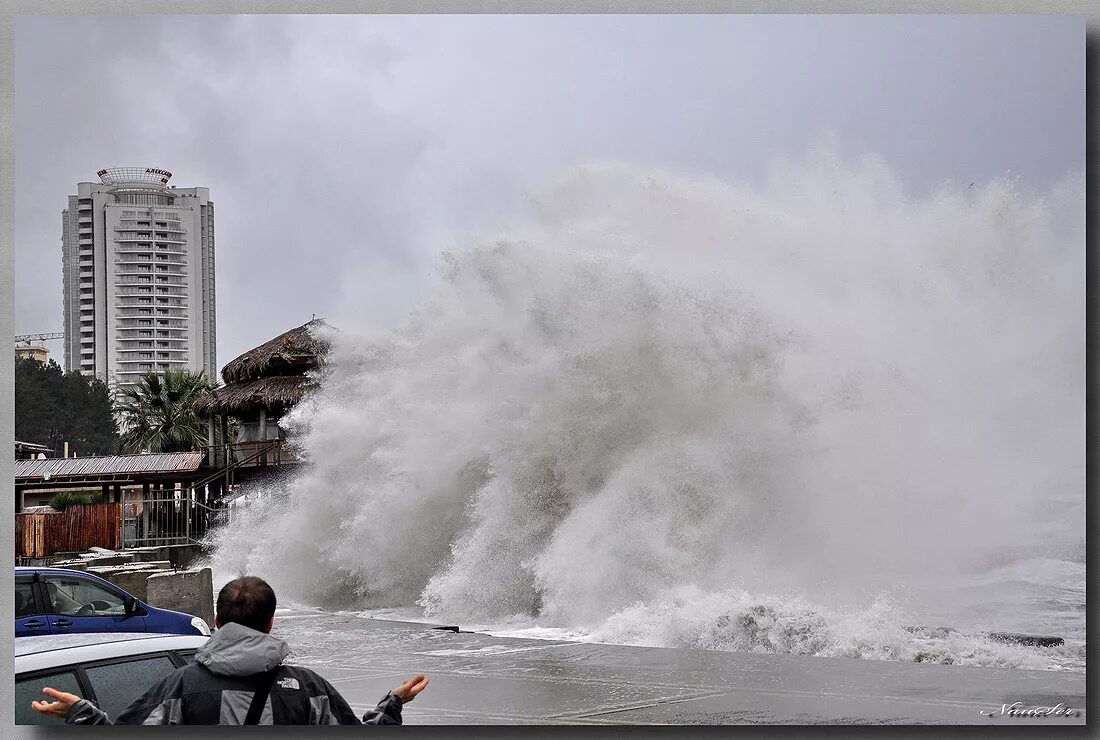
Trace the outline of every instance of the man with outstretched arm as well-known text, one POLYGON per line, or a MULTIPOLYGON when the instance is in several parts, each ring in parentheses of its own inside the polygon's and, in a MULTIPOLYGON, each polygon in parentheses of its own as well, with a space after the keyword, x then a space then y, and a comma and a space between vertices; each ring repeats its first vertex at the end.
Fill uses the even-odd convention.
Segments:
POLYGON ((401 709, 428 685, 428 679, 419 674, 388 693, 377 706, 359 719, 332 685, 310 669, 282 664, 290 649, 286 642, 270 635, 277 601, 271 587, 259 577, 246 576, 227 583, 218 594, 215 619, 216 633, 195 653, 195 661, 160 680, 113 719, 88 700, 47 687, 42 691, 54 701, 32 701, 34 710, 65 719, 68 724, 213 725, 297 725, 402 724, 401 709))

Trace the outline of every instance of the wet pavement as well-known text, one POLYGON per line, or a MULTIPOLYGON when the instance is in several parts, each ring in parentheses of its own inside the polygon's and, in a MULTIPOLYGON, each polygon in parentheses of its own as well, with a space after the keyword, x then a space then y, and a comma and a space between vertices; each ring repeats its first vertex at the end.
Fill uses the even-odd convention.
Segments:
POLYGON ((358 713, 366 711, 402 680, 423 671, 432 683, 404 712, 406 724, 1033 724, 1084 724, 1085 673, 981 668, 851 659, 700 651, 509 638, 436 629, 424 624, 367 619, 356 615, 280 609, 273 631, 292 646, 289 662, 313 668, 335 685, 358 713), (1018 701, 1026 707, 1064 705, 1078 710, 1078 717, 1021 717, 981 715, 1018 701))

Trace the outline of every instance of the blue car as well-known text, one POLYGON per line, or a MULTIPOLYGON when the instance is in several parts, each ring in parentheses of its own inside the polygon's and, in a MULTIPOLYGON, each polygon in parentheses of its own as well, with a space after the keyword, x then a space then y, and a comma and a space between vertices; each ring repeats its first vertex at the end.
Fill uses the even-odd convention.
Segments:
POLYGON ((15 572, 15 637, 36 635, 102 632, 139 632, 210 636, 209 625, 201 618, 148 605, 109 582, 92 574, 71 570, 52 568, 28 568, 16 567, 15 572))

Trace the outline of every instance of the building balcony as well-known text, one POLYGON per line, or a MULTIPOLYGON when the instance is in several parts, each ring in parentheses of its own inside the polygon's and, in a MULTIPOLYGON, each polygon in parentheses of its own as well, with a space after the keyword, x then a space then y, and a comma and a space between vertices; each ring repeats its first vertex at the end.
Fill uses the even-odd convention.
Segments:
MULTIPOLYGON (((128 300, 132 300, 134 297, 156 299, 161 303, 168 301, 185 301, 190 297, 184 288, 182 292, 171 292, 163 287, 155 285, 151 283, 146 283, 135 286, 123 288, 119 287, 118 295, 123 296, 128 300), (158 291, 156 287, 162 287, 158 291)), ((181 289, 178 285, 175 290, 179 291, 181 289)))
POLYGON ((159 337, 145 333, 146 334, 139 334, 134 332, 149 332, 149 327, 144 327, 140 328, 122 329, 117 331, 125 333, 116 333, 116 340, 127 342, 139 341, 144 342, 176 340, 181 340, 186 341, 186 337, 175 337, 171 338, 159 337))
POLYGON ((155 325, 150 318, 127 317, 119 321, 118 326, 120 330, 127 331, 141 329, 146 330, 186 332, 188 328, 187 321, 182 319, 157 319, 155 325), (147 322, 143 324, 142 321, 147 322))
MULTIPOLYGON (((189 307, 185 305, 178 305, 174 306, 168 305, 140 304, 127 304, 116 306, 116 318, 139 318, 142 316, 138 313, 142 310, 179 311, 186 312, 189 307)), ((153 318, 152 314, 146 314, 146 318, 153 318)))
MULTIPOLYGON (((125 327, 116 329, 116 338, 120 340, 129 341, 135 341, 139 340, 144 341, 186 341, 188 338, 185 334, 181 336, 159 336, 156 334, 139 334, 136 332, 145 332, 156 331, 153 327, 145 326, 139 327, 125 327)), ((182 334, 182 330, 174 330, 182 334)))
POLYGON ((151 356, 148 350, 138 350, 120 349, 116 351, 118 355, 118 362, 130 364, 136 363, 175 362, 187 362, 187 353, 183 353, 167 357, 161 357, 151 356))
POLYGON ((125 359, 120 358, 115 361, 120 367, 119 372, 136 373, 141 373, 150 372, 150 369, 142 369, 140 365, 155 365, 166 364, 174 366, 187 364, 188 360, 184 358, 166 359, 168 358, 137 358, 125 359))
POLYGON ((130 301, 134 298, 165 298, 175 300, 182 300, 186 301, 189 297, 184 287, 175 292, 170 292, 162 289, 152 292, 148 289, 153 286, 148 283, 140 285, 123 287, 116 284, 116 288, 115 295, 130 301))
POLYGON ((133 309, 155 309, 159 308, 168 309, 186 309, 190 307, 186 304, 155 304, 147 303, 125 302, 119 301, 114 308, 119 311, 133 309))
MULTIPOLYGON (((163 364, 173 367, 181 365, 187 365, 187 360, 173 361, 158 361, 151 363, 143 360, 141 364, 149 365, 152 364, 159 367, 130 369, 121 369, 116 371, 114 375, 121 376, 142 376, 162 369, 158 366, 163 364)), ((138 361, 127 362, 128 365, 138 364, 138 361)))
POLYGON ((167 295, 163 293, 153 293, 142 291, 138 288, 130 288, 128 293, 121 292, 117 293, 120 305, 153 307, 162 306, 187 306, 188 302, 186 294, 174 295, 167 295))
POLYGON ((147 336, 124 336, 116 335, 115 339, 119 346, 119 351, 143 351, 182 352, 186 352, 189 341, 187 338, 151 338, 147 336), (151 339, 155 341, 156 346, 135 348, 130 345, 137 343, 148 343, 151 339))
POLYGON ((187 309, 164 309, 165 313, 158 314, 146 313, 140 313, 137 309, 127 308, 121 308, 115 315, 115 320, 121 320, 137 318, 154 319, 171 319, 182 320, 187 317, 187 309), (169 311, 177 311, 179 315, 173 315, 166 313, 169 311))
MULTIPOLYGON (((172 329, 181 329, 186 330, 188 327, 188 317, 155 317, 146 315, 144 316, 130 316, 120 317, 121 326, 125 328, 136 327, 151 329, 165 330, 172 329), (144 324, 139 322, 149 322, 144 324)), ((123 308, 128 311, 133 311, 135 307, 131 306, 127 306, 123 308)))
POLYGON ((116 329, 116 339, 123 341, 147 341, 187 340, 187 336, 177 337, 159 337, 147 334, 141 335, 135 332, 146 332, 150 331, 150 327, 133 327, 129 328, 116 329))

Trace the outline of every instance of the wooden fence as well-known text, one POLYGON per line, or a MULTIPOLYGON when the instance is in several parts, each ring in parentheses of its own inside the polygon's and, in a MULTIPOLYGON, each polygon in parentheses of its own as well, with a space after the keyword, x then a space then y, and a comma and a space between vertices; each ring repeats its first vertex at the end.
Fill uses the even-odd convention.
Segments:
POLYGON ((62 512, 16 514, 15 548, 17 557, 30 558, 44 558, 59 552, 80 552, 94 546, 112 549, 120 548, 120 505, 116 503, 101 503, 103 504, 70 505, 62 512))

